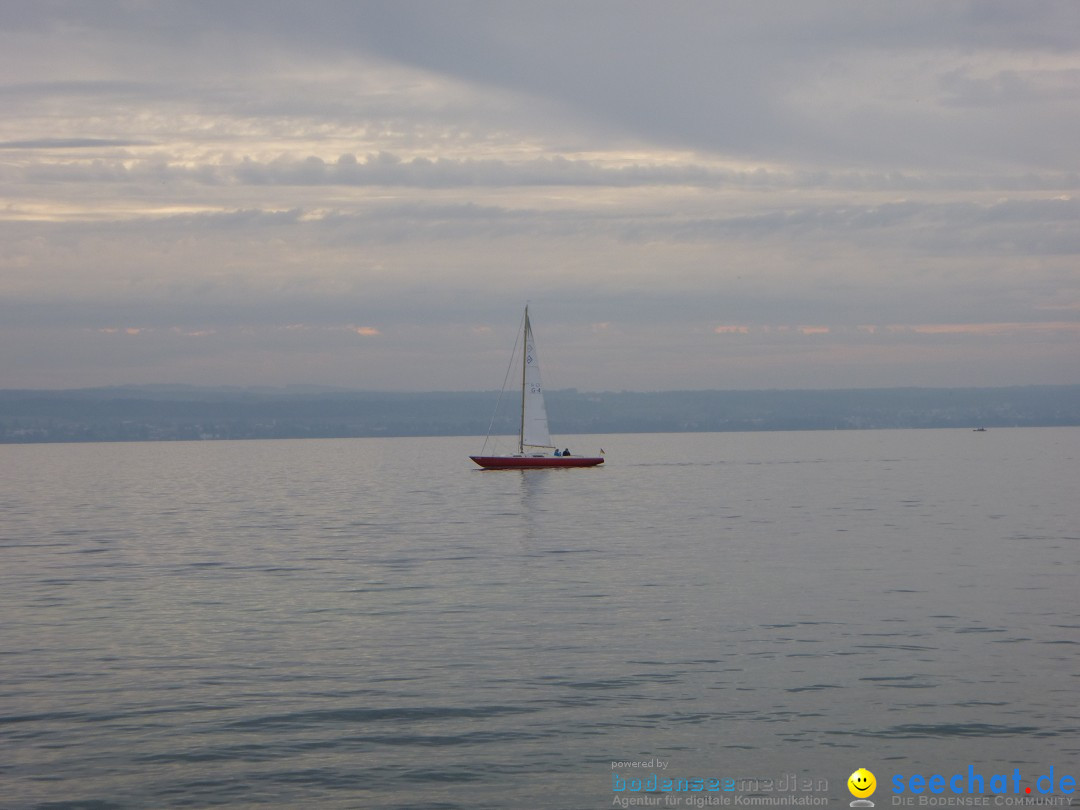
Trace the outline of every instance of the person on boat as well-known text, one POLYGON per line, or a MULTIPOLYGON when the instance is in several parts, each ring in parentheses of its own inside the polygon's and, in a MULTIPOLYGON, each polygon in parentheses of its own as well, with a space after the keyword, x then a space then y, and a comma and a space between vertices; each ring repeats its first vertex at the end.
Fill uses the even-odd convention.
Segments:
POLYGON ((561 456, 563 454, 556 448, 554 452, 554 455, 557 457, 561 456))
POLYGON ((565 456, 570 456, 571 454, 570 452, 567 447, 567 449, 564 449, 562 455, 565 456))

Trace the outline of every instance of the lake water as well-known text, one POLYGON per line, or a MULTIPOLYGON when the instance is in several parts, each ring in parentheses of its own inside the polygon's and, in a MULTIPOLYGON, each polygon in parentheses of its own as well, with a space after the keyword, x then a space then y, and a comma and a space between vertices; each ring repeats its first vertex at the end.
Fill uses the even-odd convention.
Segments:
POLYGON ((893 774, 1020 774, 1027 787, 1048 770, 1078 776, 1080 758, 1080 428, 967 431, 870 431, 563 437, 578 452, 606 448, 608 464, 598 469, 483 472, 465 458, 481 444, 471 438, 0 446, 0 806, 18 808, 320 807, 330 808, 606 808, 618 797, 665 798, 614 790, 622 779, 661 777, 741 780, 735 793, 668 793, 665 806, 691 807, 706 799, 803 795, 846 808, 848 775, 862 765, 877 774, 877 807, 890 806, 893 774))

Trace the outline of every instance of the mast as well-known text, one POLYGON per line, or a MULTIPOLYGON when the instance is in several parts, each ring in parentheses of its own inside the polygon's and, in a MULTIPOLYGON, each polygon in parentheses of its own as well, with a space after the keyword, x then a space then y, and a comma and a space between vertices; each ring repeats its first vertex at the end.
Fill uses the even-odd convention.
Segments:
POLYGON ((521 406, 519 434, 519 453, 524 454, 525 407, 526 385, 526 369, 527 363, 530 326, 528 314, 528 304, 526 304, 524 317, 523 340, 522 378, 521 385, 521 406))

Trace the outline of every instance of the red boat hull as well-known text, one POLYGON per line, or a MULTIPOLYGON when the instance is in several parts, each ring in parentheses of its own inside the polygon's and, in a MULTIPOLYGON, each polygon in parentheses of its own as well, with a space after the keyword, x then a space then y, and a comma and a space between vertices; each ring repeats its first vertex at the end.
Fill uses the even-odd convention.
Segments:
POLYGON ((558 456, 536 456, 521 455, 517 456, 470 456, 471 460, 485 469, 525 469, 593 467, 604 463, 604 457, 558 456))

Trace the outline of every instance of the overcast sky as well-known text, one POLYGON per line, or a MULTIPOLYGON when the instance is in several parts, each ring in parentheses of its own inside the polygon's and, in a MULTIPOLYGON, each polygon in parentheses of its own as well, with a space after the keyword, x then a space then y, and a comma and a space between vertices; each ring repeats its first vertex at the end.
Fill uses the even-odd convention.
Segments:
POLYGON ((4 0, 0 19, 0 388, 57 388, 134 383, 270 385, 321 384, 380 390, 478 390, 501 384, 523 305, 529 300, 547 387, 601 390, 997 385, 1080 382, 1080 8, 1075 0, 888 0, 518 2, 263 0, 49 2, 4 0))

